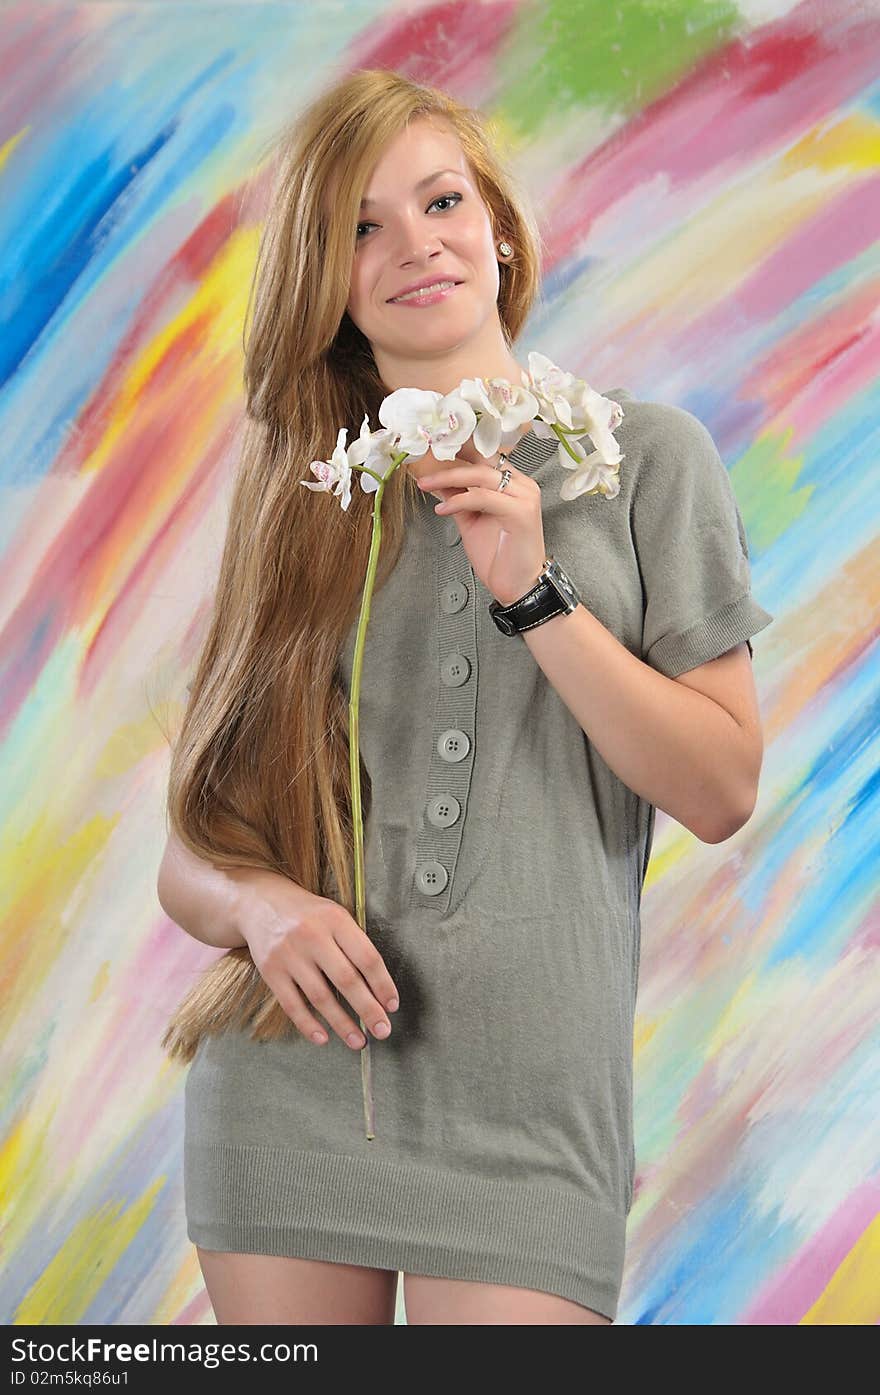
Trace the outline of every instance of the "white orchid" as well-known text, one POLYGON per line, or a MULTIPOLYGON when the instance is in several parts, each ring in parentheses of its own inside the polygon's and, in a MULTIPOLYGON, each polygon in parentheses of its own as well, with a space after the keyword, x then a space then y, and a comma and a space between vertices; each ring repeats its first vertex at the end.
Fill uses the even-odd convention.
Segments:
POLYGON ((489 457, 515 443, 520 434, 519 427, 535 417, 540 405, 533 393, 524 387, 514 387, 508 380, 498 377, 463 379, 459 389, 461 395, 480 416, 473 436, 474 444, 481 455, 489 457))
POLYGON ((347 509, 350 503, 351 470, 355 460, 353 455, 349 458, 349 452, 356 450, 357 442, 346 448, 347 427, 340 427, 338 433, 337 444, 329 460, 320 460, 312 461, 309 468, 317 478, 317 482, 301 480, 303 486, 315 491, 332 492, 341 497, 343 509, 347 509))
POLYGON ((576 472, 571 478, 564 481, 560 489, 560 497, 569 502, 583 494, 600 493, 609 499, 615 497, 619 492, 620 485, 618 467, 605 465, 600 450, 595 450, 579 465, 565 459, 560 448, 559 456, 561 465, 576 472))
POLYGON ((340 428, 335 449, 329 461, 313 461, 310 467, 318 482, 300 481, 309 489, 337 494, 346 510, 351 501, 351 471, 358 466, 363 492, 375 492, 407 456, 420 457, 430 450, 437 460, 455 460, 461 447, 472 437, 478 452, 487 459, 520 438, 520 427, 529 420, 536 438, 558 440, 557 463, 574 474, 560 488, 560 497, 569 502, 582 494, 600 493, 609 500, 619 493, 619 462, 624 458, 613 434, 625 416, 620 404, 594 391, 586 382, 557 367, 548 357, 535 351, 528 354, 529 370, 521 372, 522 386, 516 387, 503 377, 465 379, 450 393, 412 388, 398 388, 383 399, 378 414, 383 427, 371 432, 365 413, 358 438, 346 447, 347 428, 340 428), (589 436, 595 448, 588 454, 578 437, 589 436))
POLYGON ((366 454, 362 462, 364 467, 360 474, 361 488, 366 493, 374 492, 378 489, 380 480, 387 480, 395 465, 395 454, 398 449, 395 436, 391 430, 383 428, 370 432, 367 428, 367 417, 365 416, 361 428, 359 446, 366 444, 366 454))
POLYGON ((582 380, 560 369, 541 353, 531 352, 528 357, 530 371, 521 373, 524 385, 533 392, 540 404, 534 429, 537 436, 548 439, 555 435, 561 437, 557 460, 564 468, 576 471, 574 478, 565 482, 559 496, 568 501, 583 493, 601 493, 610 499, 619 492, 618 468, 623 456, 613 433, 623 420, 624 412, 620 404, 596 392, 582 380), (577 437, 588 434, 596 448, 588 455, 577 437), (562 432, 573 439, 562 442, 562 432))
POLYGON ((339 428, 336 446, 329 461, 311 461, 310 469, 317 478, 317 482, 301 480, 303 486, 315 491, 332 492, 341 498, 343 509, 348 510, 351 498, 351 474, 353 466, 365 466, 360 473, 361 487, 364 492, 372 492, 378 488, 378 481, 366 471, 374 471, 384 478, 395 460, 390 449, 393 433, 383 430, 370 432, 366 413, 358 437, 349 446, 345 445, 348 428, 339 428))
POLYGON ((410 456, 420 457, 430 450, 437 460, 456 459, 459 448, 471 437, 477 424, 476 414, 459 389, 444 395, 436 391, 400 387, 383 400, 378 413, 380 422, 395 434, 398 449, 410 456))

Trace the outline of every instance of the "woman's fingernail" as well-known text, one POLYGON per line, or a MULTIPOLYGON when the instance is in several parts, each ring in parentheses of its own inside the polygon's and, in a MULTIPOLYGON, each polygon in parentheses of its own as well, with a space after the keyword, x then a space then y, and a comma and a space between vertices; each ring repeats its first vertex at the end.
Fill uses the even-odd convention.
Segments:
POLYGON ((374 1028, 374 1035, 379 1038, 386 1038, 390 1033, 391 1029, 389 1024, 383 1021, 379 1021, 374 1028))
POLYGON ((398 1009, 399 1005, 399 1001, 396 996, 389 999, 387 1003, 387 1007, 389 1011, 394 1011, 398 1009))

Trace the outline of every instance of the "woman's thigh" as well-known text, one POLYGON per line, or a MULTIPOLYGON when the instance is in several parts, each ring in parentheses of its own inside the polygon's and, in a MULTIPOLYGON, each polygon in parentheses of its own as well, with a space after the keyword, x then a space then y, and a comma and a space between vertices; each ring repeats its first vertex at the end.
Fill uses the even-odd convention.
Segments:
POLYGON ((218 1325, 251 1324, 394 1325, 397 1271, 293 1257, 211 1251, 196 1246, 199 1262, 218 1325))
POLYGON ((403 1282, 407 1325, 544 1324, 611 1324, 611 1319, 571 1300, 553 1294, 516 1287, 403 1273, 403 1282))

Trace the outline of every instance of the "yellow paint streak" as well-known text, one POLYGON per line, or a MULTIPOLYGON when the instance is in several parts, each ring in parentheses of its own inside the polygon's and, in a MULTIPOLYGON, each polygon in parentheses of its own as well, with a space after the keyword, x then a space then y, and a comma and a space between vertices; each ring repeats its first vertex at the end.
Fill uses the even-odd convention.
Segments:
POLYGON ((24 1012, 27 1003, 45 979, 54 971, 57 958, 71 931, 70 904, 73 887, 78 898, 86 896, 89 878, 99 875, 103 854, 120 819, 98 815, 86 821, 66 841, 58 836, 57 825, 42 818, 31 824, 26 833, 9 838, 0 861, 0 882, 5 890, 0 908, 0 956, 3 962, 3 989, 7 1014, 12 1017, 24 1012), (34 926, 40 926, 39 936, 33 933, 34 926))
POLYGON ((7 141, 0 143, 0 172, 2 172, 18 145, 29 135, 32 128, 30 126, 26 126, 19 132, 10 137, 7 141))
POLYGON ((827 172, 859 170, 874 174, 880 164, 880 123, 859 113, 831 117, 830 123, 819 124, 790 146, 779 161, 784 172, 812 168, 827 172))
POLYGON ((79 1323, 130 1244, 134 1241, 150 1214, 166 1182, 166 1178, 158 1178, 139 1201, 126 1210, 119 1204, 105 1204, 96 1212, 78 1222, 29 1291, 24 1296, 13 1318, 16 1325, 66 1325, 79 1323))
POLYGON ((860 1238, 839 1265, 823 1291, 801 1320, 801 1325, 873 1325, 877 1323, 880 1310, 878 1299, 877 1275, 880 1271, 880 1215, 868 1225, 860 1238))
POLYGON ((240 380, 241 360, 241 327, 245 317, 248 288, 254 270, 260 229, 248 227, 234 231, 215 259, 201 283, 197 284, 185 306, 138 353, 120 384, 102 438, 83 467, 83 474, 99 472, 136 427, 148 401, 151 412, 161 412, 166 405, 161 399, 164 392, 177 396, 180 390, 179 379, 158 390, 150 386, 153 378, 180 338, 192 334, 197 346, 191 357, 193 377, 201 380, 203 393, 205 382, 216 378, 216 364, 228 364, 228 395, 234 398, 240 380))

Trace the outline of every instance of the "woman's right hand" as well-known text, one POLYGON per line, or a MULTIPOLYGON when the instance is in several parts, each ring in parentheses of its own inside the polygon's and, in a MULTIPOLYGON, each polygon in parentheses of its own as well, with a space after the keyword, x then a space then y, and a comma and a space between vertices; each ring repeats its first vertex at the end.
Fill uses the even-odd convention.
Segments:
POLYGON ((236 873, 239 889, 235 921, 246 941, 257 969, 303 1037, 320 1045, 328 1041, 326 1030, 310 1009, 316 1008, 344 1041, 356 1051, 365 1045, 362 1031, 335 996, 330 985, 335 985, 377 1039, 387 1037, 392 1029, 386 1012, 396 1011, 398 992, 380 953, 346 908, 332 899, 313 894, 281 874, 264 869, 240 868, 236 873))

